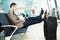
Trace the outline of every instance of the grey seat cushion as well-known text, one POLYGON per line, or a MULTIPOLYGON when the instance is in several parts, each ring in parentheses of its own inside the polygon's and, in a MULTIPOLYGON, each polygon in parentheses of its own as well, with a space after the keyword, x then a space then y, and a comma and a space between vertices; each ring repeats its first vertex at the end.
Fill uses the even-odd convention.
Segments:
POLYGON ((4 13, 0 13, 0 21, 2 25, 9 25, 9 22, 6 16, 7 14, 4 13))

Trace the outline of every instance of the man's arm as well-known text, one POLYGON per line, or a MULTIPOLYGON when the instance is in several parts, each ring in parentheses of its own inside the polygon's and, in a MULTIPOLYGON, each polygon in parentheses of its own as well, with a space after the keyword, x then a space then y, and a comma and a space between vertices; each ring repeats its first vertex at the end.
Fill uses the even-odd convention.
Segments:
POLYGON ((14 24, 20 23, 18 22, 22 22, 25 23, 21 20, 17 20, 11 12, 10 14, 9 12, 8 17, 14 24))

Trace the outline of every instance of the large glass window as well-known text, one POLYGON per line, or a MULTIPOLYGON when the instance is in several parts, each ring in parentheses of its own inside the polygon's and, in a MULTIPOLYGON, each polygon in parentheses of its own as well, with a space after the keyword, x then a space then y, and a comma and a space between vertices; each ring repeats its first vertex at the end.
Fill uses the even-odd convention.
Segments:
POLYGON ((55 0, 57 1, 57 5, 59 14, 58 13, 59 16, 59 20, 60 18, 60 0, 55 0))
POLYGON ((51 14, 54 14, 53 11, 55 12, 55 15, 59 20, 60 18, 60 0, 47 0, 48 7, 49 9, 49 13, 51 17, 51 15, 54 16, 51 14))

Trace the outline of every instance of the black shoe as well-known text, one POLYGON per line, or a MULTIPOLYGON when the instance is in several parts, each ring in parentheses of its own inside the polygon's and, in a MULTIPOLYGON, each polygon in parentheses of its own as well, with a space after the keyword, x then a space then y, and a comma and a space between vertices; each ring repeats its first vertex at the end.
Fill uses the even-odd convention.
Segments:
POLYGON ((44 19, 47 19, 48 18, 48 14, 46 9, 44 16, 44 19))
POLYGON ((39 16, 42 17, 42 16, 44 12, 44 11, 41 7, 41 12, 39 16))

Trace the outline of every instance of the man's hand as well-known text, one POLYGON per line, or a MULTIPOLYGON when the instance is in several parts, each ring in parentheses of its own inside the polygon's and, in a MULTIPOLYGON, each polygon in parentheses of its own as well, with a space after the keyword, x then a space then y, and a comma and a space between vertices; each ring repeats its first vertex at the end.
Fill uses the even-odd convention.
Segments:
POLYGON ((21 16, 18 16, 21 21, 25 21, 25 16, 24 18, 21 14, 21 16))

